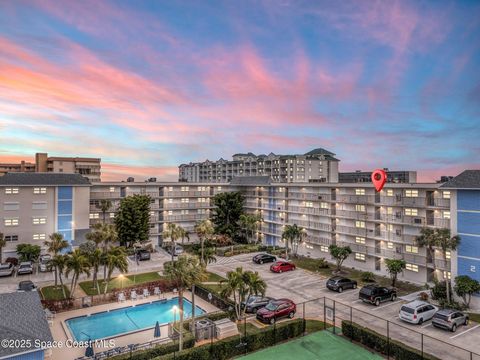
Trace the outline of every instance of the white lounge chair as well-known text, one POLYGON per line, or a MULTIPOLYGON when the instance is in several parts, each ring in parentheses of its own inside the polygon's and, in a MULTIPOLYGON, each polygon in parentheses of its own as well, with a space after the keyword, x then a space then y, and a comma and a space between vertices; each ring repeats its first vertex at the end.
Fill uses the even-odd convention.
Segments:
POLYGON ((174 287, 173 292, 174 295, 178 293, 178 291, 176 287, 175 289, 174 287))
POLYGON ((144 288, 143 291, 143 297, 146 298, 150 296, 150 292, 149 292, 148 288, 144 288))
POLYGON ((118 294, 117 298, 118 302, 122 302, 126 301, 126 298, 124 293, 122 292, 118 294))
POLYGON ((159 287, 155 287, 154 290, 154 295, 161 297, 159 296, 161 296, 161 292, 159 287))
POLYGON ((130 299, 133 300, 137 300, 137 295, 136 290, 132 290, 130 294, 130 299))

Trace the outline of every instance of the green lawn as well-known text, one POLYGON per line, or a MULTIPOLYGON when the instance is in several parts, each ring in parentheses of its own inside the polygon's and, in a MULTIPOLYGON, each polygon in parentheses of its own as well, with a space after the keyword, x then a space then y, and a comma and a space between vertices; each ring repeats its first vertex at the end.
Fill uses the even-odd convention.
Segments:
POLYGON ((219 282, 223 280, 227 280, 225 278, 221 276, 211 272, 207 272, 208 278, 203 282, 219 282))
POLYGON ((200 284, 201 287, 208 290, 213 293, 219 295, 220 295, 221 289, 222 291, 223 286, 219 284, 200 284))
MULTIPOLYGON (((53 286, 47 286, 40 289, 43 299, 48 300, 63 300, 64 298, 61 286, 56 287, 52 285, 53 286)), ((69 288, 65 285, 62 286, 65 288, 65 294, 67 298, 70 296, 69 288)))
POLYGON ((468 315, 470 320, 475 322, 480 323, 480 314, 478 313, 473 313, 469 312, 468 315))
MULTIPOLYGON (((133 275, 124 276, 123 279, 119 277, 112 278, 108 285, 108 293, 114 289, 119 289, 150 282, 162 279, 163 277, 158 274, 158 272, 147 272, 149 273, 144 273, 133 275)), ((78 284, 87 295, 98 295, 97 289, 93 286, 93 281, 85 281, 78 284)), ((101 293, 103 293, 104 285, 102 280, 100 280, 100 287, 101 293)))
POLYGON ((377 360, 384 359, 380 356, 370 352, 362 347, 356 345, 341 336, 335 335, 328 331, 320 331, 282 344, 277 346, 268 348, 243 357, 241 359, 250 360, 289 360, 293 359, 312 360, 322 359, 337 360, 349 359, 350 360, 377 360))

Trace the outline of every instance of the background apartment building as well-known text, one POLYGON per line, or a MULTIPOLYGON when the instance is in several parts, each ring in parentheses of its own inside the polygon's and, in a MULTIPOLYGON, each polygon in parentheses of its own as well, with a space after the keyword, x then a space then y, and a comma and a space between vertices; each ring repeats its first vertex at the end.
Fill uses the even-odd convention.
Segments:
POLYGON ((302 182, 327 182, 334 183, 338 182, 338 164, 339 160, 335 158, 335 154, 322 148, 318 148, 304 154, 298 155, 279 155, 272 153, 268 155, 256 155, 252 153, 240 154, 235 154, 232 161, 221 159, 217 161, 212 161, 206 160, 205 162, 184 164, 179 166, 179 181, 183 182, 220 183, 225 183, 231 181, 234 177, 255 176, 267 176, 271 178, 272 182, 281 183, 302 182))
POLYGON ((44 247, 43 243, 51 233, 60 232, 68 242, 73 246, 84 240, 85 233, 89 231, 89 214, 88 210, 90 193, 90 184, 87 179, 77 174, 23 173, 8 173, 0 178, 0 232, 4 234, 7 244, 3 250, 4 258, 11 256, 16 256, 16 246, 21 243, 37 244, 44 247))
POLYGON ((79 174, 87 178, 91 182, 101 182, 101 158, 69 157, 48 157, 48 153, 35 153, 35 164, 23 161, 19 163, 0 163, 0 176, 12 172, 38 172, 43 173, 47 172, 62 173, 79 174))
MULTIPOLYGON (((354 172, 339 172, 339 182, 342 183, 361 183, 359 182, 370 183, 371 181, 371 177, 372 171, 362 171, 358 170, 354 172)), ((417 183, 417 171, 391 171, 387 168, 383 169, 388 172, 387 182, 394 183, 417 183)))

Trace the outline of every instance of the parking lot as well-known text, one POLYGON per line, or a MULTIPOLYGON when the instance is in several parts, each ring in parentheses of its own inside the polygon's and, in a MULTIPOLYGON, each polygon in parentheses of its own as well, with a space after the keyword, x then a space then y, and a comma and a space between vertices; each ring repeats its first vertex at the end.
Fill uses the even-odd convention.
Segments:
MULTIPOLYGON (((331 291, 326 288, 326 278, 314 273, 300 269, 279 274, 269 271, 270 264, 259 265, 252 262, 253 253, 228 258, 219 258, 218 263, 209 265, 209 270, 223 276, 229 271, 241 266, 245 270, 258 271, 261 276, 268 284, 266 295, 276 298, 289 298, 298 304, 307 301, 327 297, 327 305, 331 307, 335 301, 335 325, 340 327, 342 319, 347 320, 352 316, 354 321, 382 334, 387 334, 387 319, 388 323, 388 330, 391 337, 420 350, 422 339, 421 334, 416 334, 412 330, 423 333, 423 343, 425 351, 433 354, 443 359, 470 359, 469 353, 444 344, 445 342, 480 354, 480 324, 470 321, 469 325, 459 327, 455 333, 433 327, 430 319, 421 325, 409 324, 399 319, 398 314, 402 305, 408 301, 401 298, 397 298, 394 302, 388 301, 377 307, 363 302, 359 298, 359 289, 345 290, 342 294, 331 291)), ((311 302, 306 304, 305 312, 307 317, 323 317, 324 300, 311 302)), ((303 307, 298 307, 296 316, 303 316, 303 307)))

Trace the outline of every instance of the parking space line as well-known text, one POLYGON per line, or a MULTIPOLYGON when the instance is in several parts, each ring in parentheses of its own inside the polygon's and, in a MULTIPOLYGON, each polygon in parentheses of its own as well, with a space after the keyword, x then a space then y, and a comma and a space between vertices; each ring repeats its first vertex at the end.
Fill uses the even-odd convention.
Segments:
POLYGON ((464 334, 479 327, 480 327, 480 324, 477 324, 477 325, 469 329, 455 335, 451 337, 450 338, 452 339, 464 334))
POLYGON ((425 325, 422 325, 421 328, 426 328, 433 325, 432 324, 431 322, 425 325))
POLYGON ((356 303, 363 302, 363 300, 359 299, 354 301, 351 303, 356 303))
POLYGON ((394 302, 390 302, 392 303, 388 304, 374 308, 374 309, 371 310, 374 311, 390 306, 394 304, 397 304, 401 301, 396 301, 394 302))

